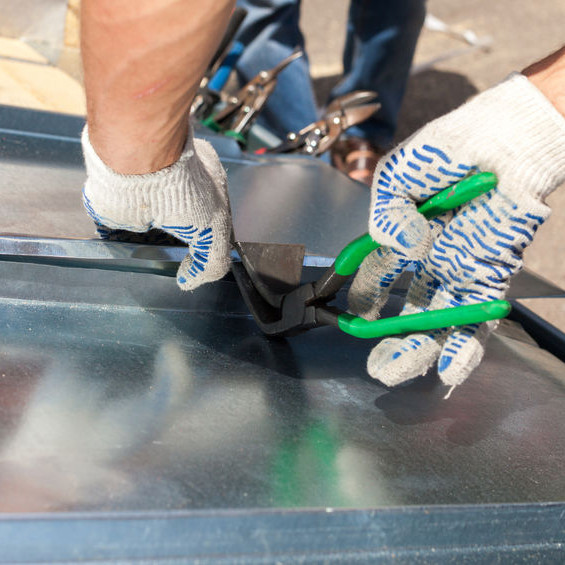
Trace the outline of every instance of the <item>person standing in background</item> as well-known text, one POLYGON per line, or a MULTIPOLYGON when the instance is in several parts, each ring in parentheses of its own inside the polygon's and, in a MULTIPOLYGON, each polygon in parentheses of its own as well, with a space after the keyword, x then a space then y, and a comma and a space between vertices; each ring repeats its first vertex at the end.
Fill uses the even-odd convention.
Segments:
MULTIPOLYGON (((349 129, 332 150, 333 164, 354 179, 370 185, 377 161, 391 146, 396 129, 398 117, 416 45, 425 17, 425 0, 407 0, 400 2, 388 2, 384 0, 350 0, 343 60, 344 76, 331 92, 328 102, 340 96, 358 90, 372 90, 377 92, 382 106, 374 116, 362 123, 349 129)), ((298 48, 304 50, 304 38, 299 26, 300 0, 238 0, 237 4, 248 11, 236 37, 246 47, 235 67, 242 83, 246 83, 260 71, 274 66, 298 48)), ((311 79, 308 59, 306 55, 293 63, 279 75, 278 83, 259 119, 261 124, 283 139, 289 131, 297 131, 319 118, 311 79)))

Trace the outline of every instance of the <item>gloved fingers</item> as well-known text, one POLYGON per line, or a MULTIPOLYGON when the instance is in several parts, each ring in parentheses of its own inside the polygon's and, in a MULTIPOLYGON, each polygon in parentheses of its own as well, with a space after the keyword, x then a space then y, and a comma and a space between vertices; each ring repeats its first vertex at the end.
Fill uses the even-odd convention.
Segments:
POLYGON ((425 334, 412 334, 404 338, 393 337, 384 339, 371 351, 367 363, 367 369, 370 376, 380 381, 387 386, 395 386, 418 376, 425 374, 434 363, 441 351, 442 337, 446 332, 433 332, 425 334))
POLYGON ((456 328, 449 333, 442 348, 438 362, 438 373, 441 380, 444 384, 454 387, 460 385, 480 363, 484 355, 486 341, 491 332, 497 327, 498 321, 485 322, 487 323, 469 325, 456 328))
POLYGON ((422 268, 421 264, 417 264, 414 275, 408 289, 405 303, 400 315, 415 314, 429 309, 432 301, 437 291, 438 287, 437 281, 432 277, 422 268))
POLYGON ((388 338, 379 343, 370 353, 367 364, 367 369, 370 375, 388 386, 395 386, 424 374, 438 361, 438 374, 444 384, 454 387, 462 384, 479 364, 484 356, 485 342, 499 322, 495 321, 486 323, 465 326, 451 330, 440 330, 426 334, 413 334, 404 338, 388 338))
MULTIPOLYGON (((496 326, 497 321, 487 323, 467 325, 450 330, 440 330, 429 335, 441 346, 441 353, 437 350, 438 362, 438 371, 441 381, 448 385, 453 386, 461 384, 478 365, 484 355, 484 344, 489 334, 496 326)), ((405 307, 402 313, 406 314, 421 310, 434 310, 468 305, 489 299, 499 299, 503 297, 505 287, 497 288, 490 288, 485 285, 481 287, 475 286, 465 292, 454 284, 457 289, 455 294, 437 279, 426 269, 426 264, 421 264, 418 269, 413 282, 409 290, 405 307)), ((436 360, 426 359, 429 363, 436 360)))
POLYGON ((188 244, 188 252, 178 268, 177 275, 177 283, 182 290, 193 290, 203 284, 221 279, 228 271, 230 267, 230 246, 229 233, 225 233, 224 225, 212 225, 201 229, 195 226, 179 227, 163 226, 164 230, 188 244))
POLYGON ((440 191, 456 183, 475 171, 475 167, 461 162, 436 144, 428 140, 425 127, 404 146, 398 148, 385 157, 376 169, 372 189, 371 213, 369 223, 369 230, 373 238, 380 243, 393 248, 412 260, 422 258, 431 245, 431 234, 423 228, 428 222, 417 211, 417 204, 426 200, 440 191))
MULTIPOLYGON (((423 334, 413 334, 402 339, 396 338, 388 338, 375 347, 368 358, 368 370, 371 375, 388 385, 392 386, 426 373, 438 359, 438 371, 441 381, 453 387, 461 384, 478 365, 484 355, 484 344, 489 334, 496 327, 497 321, 487 323, 469 325, 451 329, 438 330, 423 334)), ((406 303, 401 315, 459 306, 478 302, 468 296, 454 296, 441 285, 424 269, 420 267, 417 271, 408 293, 406 303)), ((503 291, 492 289, 493 298, 501 298, 503 291)))
POLYGON ((374 320, 378 318, 381 309, 387 301, 390 291, 395 282, 405 269, 409 262, 402 256, 392 250, 379 248, 367 256, 361 265, 351 285, 348 295, 349 311, 368 320, 374 320))
POLYGON ((480 363, 484 355, 486 341, 491 332, 498 326, 498 320, 480 324, 476 324, 459 327, 452 330, 440 330, 424 334, 412 334, 404 338, 387 338, 377 345, 370 353, 367 364, 368 373, 388 386, 395 386, 411 379, 425 374, 437 360, 439 377, 444 384, 454 387, 462 384, 480 363))
POLYGON ((416 206, 408 199, 389 198, 384 206, 378 201, 373 208, 369 224, 369 232, 372 238, 382 245, 393 249, 404 256, 408 260, 417 260, 422 258, 429 250, 432 240, 427 220, 417 212, 416 206))
POLYGON ((441 234, 441 233, 447 226, 453 218, 456 212, 455 210, 449 210, 429 220, 429 225, 432 235, 434 239, 441 234))
POLYGON ((193 224, 177 226, 168 224, 161 227, 187 244, 189 249, 177 272, 177 283, 182 290, 193 290, 203 284, 221 279, 230 269, 230 253, 231 219, 226 174, 217 154, 209 142, 195 137, 193 161, 190 168, 194 189, 198 192, 193 194, 190 202, 185 203, 190 206, 190 217, 197 219, 193 224))
POLYGON ((429 259, 427 257, 424 261, 417 263, 413 278, 408 289, 405 304, 403 309, 400 315, 412 314, 430 310, 447 308, 460 305, 463 303, 462 297, 455 298, 447 287, 427 268, 429 259))
MULTIPOLYGON (((406 268, 410 262, 401 255, 388 248, 379 248, 368 256, 362 264, 351 286, 348 297, 350 311, 368 320, 378 319, 380 311, 387 301, 390 291, 396 281, 406 268)), ((443 229, 452 217, 452 212, 446 212, 428 223, 432 234, 437 233, 443 229)), ((415 308, 413 311, 421 311, 429 302, 429 298, 425 304, 414 304, 415 308)), ((416 272, 414 280, 410 288, 418 286, 418 272, 416 272)), ((427 290, 430 286, 427 279, 420 284, 427 285, 427 290)), ((415 296, 413 302, 417 302, 415 296)))
POLYGON ((510 278, 521 268, 523 251, 531 242, 537 229, 549 213, 548 207, 539 202, 510 198, 497 188, 462 207, 441 233, 435 238, 429 254, 422 262, 422 269, 454 298, 456 303, 470 303, 501 298, 507 289, 510 278))
POLYGON ((483 358, 485 351, 485 344, 491 332, 495 330, 499 323, 498 319, 480 324, 476 324, 459 327, 449 332, 438 358, 438 375, 443 383, 453 388, 463 383, 479 365, 483 358))

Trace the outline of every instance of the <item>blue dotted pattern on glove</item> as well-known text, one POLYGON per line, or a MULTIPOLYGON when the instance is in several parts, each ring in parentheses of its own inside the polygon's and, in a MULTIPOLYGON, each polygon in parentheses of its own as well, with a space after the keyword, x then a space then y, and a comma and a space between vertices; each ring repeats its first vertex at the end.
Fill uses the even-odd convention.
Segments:
MULTIPOLYGON (((204 270, 209 260, 210 253, 213 242, 213 233, 212 228, 208 227, 199 231, 195 226, 189 226, 185 227, 181 226, 163 225, 161 228, 170 233, 190 246, 192 262, 186 272, 188 276, 194 278, 204 270)), ((187 282, 185 276, 179 276, 178 281, 182 284, 187 282)))
MULTIPOLYGON (((211 227, 207 227, 201 230, 192 225, 187 226, 163 225, 159 228, 189 246, 191 261, 190 266, 186 272, 189 277, 195 278, 204 271, 209 259, 213 241, 213 231, 211 227)), ((95 211, 90 200, 83 191, 83 199, 84 205, 88 214, 94 220, 98 234, 104 239, 108 239, 122 231, 127 232, 136 232, 135 227, 121 224, 117 228, 109 229, 106 224, 114 224, 116 223, 102 216, 95 211)), ((187 282, 186 276, 179 275, 178 279, 179 283, 183 284, 187 282)), ((154 243, 159 243, 159 241, 155 241, 155 236, 153 233, 148 241, 154 243)), ((154 225, 149 225, 148 230, 152 229, 154 225)))
POLYGON ((489 293, 490 288, 505 290, 508 280, 521 268, 523 251, 531 242, 535 233, 546 218, 527 212, 523 215, 517 215, 518 206, 501 195, 495 188, 475 202, 470 203, 461 210, 434 241, 431 252, 422 263, 422 268, 441 285, 445 286, 454 296, 453 305, 459 305, 464 297, 469 301, 476 302, 497 299, 499 295, 489 293), (481 271, 487 275, 478 278, 474 275, 481 271), (496 201, 496 210, 492 205, 496 201))
POLYGON ((380 171, 376 180, 375 192, 376 198, 372 218, 373 223, 382 233, 394 236, 400 247, 408 249, 413 246, 408 240, 397 219, 389 214, 389 209, 409 204, 415 200, 419 201, 428 199, 436 193, 457 182, 478 169, 463 163, 454 163, 442 149, 431 145, 423 145, 420 149, 407 150, 403 147, 389 156, 380 171), (410 168, 410 172, 401 169, 410 168))

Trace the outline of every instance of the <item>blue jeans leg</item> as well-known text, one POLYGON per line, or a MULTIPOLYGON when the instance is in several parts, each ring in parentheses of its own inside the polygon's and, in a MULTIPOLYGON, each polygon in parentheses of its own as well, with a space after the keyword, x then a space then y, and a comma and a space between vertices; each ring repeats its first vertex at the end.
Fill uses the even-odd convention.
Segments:
POLYGON ((382 107, 376 115, 363 123, 348 130, 348 135, 363 137, 380 147, 387 147, 392 142, 418 37, 422 27, 425 15, 425 0, 351 0, 343 61, 344 65, 344 77, 331 93, 331 99, 356 90, 365 89, 378 91, 382 107))
MULTIPOLYGON (((237 5, 246 9, 248 13, 237 35, 237 39, 245 45, 245 49, 236 66, 236 70, 242 83, 246 83, 260 71, 272 68, 297 48, 304 49, 304 39, 299 27, 300 0, 238 0, 237 5)), ((294 61, 279 74, 277 84, 258 120, 263 125, 282 138, 290 131, 297 131, 316 120, 318 114, 310 76, 308 58, 306 56, 294 61)))

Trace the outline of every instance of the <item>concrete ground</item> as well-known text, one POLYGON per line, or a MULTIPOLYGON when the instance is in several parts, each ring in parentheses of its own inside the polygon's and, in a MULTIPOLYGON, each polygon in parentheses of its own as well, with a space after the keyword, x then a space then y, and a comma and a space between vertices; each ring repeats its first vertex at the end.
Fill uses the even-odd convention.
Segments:
POLYGON ((0 37, 0 104, 12 105, 40 110, 44 110, 64 113, 79 114, 85 114, 84 92, 80 83, 63 70, 54 66, 41 54, 26 43, 16 39, 0 37))
MULTIPOLYGON (((496 83, 513 70, 518 70, 563 45, 563 26, 565 22, 565 3, 561 0, 539 0, 533 3, 522 0, 499 0, 495 3, 484 0, 470 0, 464 3, 447 0, 428 0, 428 11, 459 31, 471 29, 480 37, 492 37, 490 50, 469 50, 464 43, 446 34, 424 30, 420 38, 414 63, 416 72, 410 79, 399 124, 398 139, 402 139, 430 120, 455 108, 471 96, 496 83)), ((67 14, 65 40, 66 45, 55 66, 24 42, 0 37, 0 103, 77 114, 84 114, 84 99, 80 83, 80 67, 78 61, 78 20, 79 0, 70 0, 67 14)), ((317 91, 321 99, 341 73, 341 53, 344 40, 348 3, 341 0, 302 0, 302 25, 312 66, 312 73, 317 91)), ((526 256, 526 266, 565 288, 565 256, 560 241, 565 223, 565 189, 560 189, 547 200, 553 210, 551 218, 542 228, 526 256)), ((565 331, 565 300, 529 300, 527 305, 565 331)))

